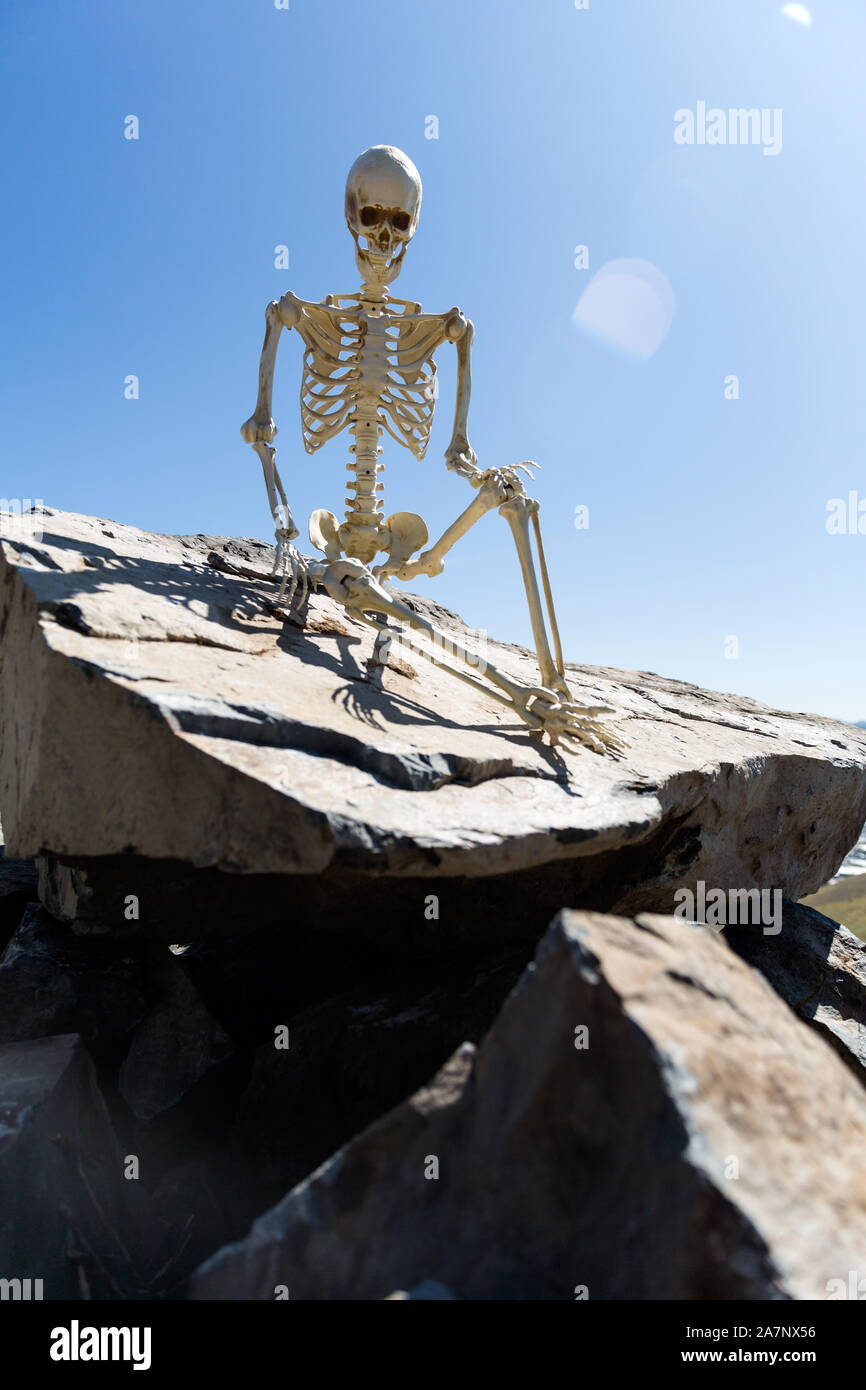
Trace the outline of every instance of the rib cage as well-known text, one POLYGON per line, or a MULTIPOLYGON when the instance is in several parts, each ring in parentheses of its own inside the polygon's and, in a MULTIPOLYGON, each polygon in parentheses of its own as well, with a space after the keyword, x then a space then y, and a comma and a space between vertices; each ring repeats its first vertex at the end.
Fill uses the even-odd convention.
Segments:
POLYGON ((320 304, 304 303, 296 328, 305 343, 300 401, 304 447, 311 454, 374 406, 377 423, 421 460, 426 452, 434 413, 436 368, 433 355, 445 338, 443 318, 417 312, 419 306, 390 299, 383 317, 370 323, 379 325, 374 336, 359 308, 359 295, 348 295, 320 304))

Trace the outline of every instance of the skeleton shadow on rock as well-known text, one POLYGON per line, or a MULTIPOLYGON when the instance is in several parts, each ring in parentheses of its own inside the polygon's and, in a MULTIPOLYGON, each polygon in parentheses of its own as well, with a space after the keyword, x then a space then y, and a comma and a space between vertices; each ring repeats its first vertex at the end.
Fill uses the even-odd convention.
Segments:
MULTIPOLYGON (((331 700, 341 705, 349 715, 385 733, 385 727, 376 716, 383 713, 390 724, 410 726, 433 725, 493 734, 522 748, 526 748, 527 730, 517 718, 513 730, 498 723, 483 722, 469 723, 452 720, 439 713, 433 714, 423 706, 407 698, 373 686, 364 677, 349 681, 332 693, 331 700)), ((579 798, 581 794, 570 779, 568 762, 557 749, 536 737, 534 743, 536 751, 552 770, 554 780, 560 781, 569 794, 579 798)))
POLYGON ((36 591, 38 601, 62 623, 83 631, 87 629, 86 619, 77 600, 104 589, 113 583, 126 583, 140 590, 188 607, 194 603, 204 606, 191 611, 231 632, 249 635, 250 629, 234 615, 243 608, 274 617, 275 626, 271 629, 258 627, 257 635, 281 631, 284 624, 273 612, 261 587, 266 582, 229 576, 201 561, 194 568, 171 562, 119 555, 106 547, 81 539, 45 533, 42 546, 72 551, 84 555, 87 568, 68 572, 58 568, 43 568, 51 562, 44 549, 17 543, 16 547, 21 553, 32 555, 39 563, 40 571, 28 571, 28 581, 36 591))

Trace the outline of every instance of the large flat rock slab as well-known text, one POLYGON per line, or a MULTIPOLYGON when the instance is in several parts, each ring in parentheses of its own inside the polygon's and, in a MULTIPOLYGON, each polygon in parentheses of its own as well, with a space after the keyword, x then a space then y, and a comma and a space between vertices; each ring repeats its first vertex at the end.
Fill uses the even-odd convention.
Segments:
MULTIPOLYGON (((366 679, 373 635, 326 596, 314 593, 301 613, 282 610, 268 572, 272 552, 261 543, 152 535, 118 523, 45 509, 34 516, 33 532, 0 542, 0 806, 9 857, 41 856, 61 865, 131 861, 179 861, 200 871, 346 881, 382 884, 383 877, 432 883, 531 873, 556 875, 559 901, 632 911, 671 909, 676 886, 777 887, 794 900, 828 880, 857 838, 866 817, 866 732, 814 716, 778 712, 745 698, 718 694, 649 674, 570 665, 567 675, 578 701, 611 705, 607 724, 629 744, 622 758, 562 753, 538 742, 505 708, 395 644, 382 691, 366 679)), ((474 635, 479 652, 528 683, 537 682, 534 659, 525 649, 474 635)), ((461 620, 426 599, 411 601, 463 639, 461 620)))

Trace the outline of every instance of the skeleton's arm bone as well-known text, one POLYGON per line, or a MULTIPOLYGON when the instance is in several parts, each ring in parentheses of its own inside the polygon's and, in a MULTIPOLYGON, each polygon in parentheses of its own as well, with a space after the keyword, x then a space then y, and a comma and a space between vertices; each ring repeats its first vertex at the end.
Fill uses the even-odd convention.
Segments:
POLYGON ((293 326, 300 315, 300 306, 291 294, 269 304, 266 310, 266 332, 260 359, 258 396, 254 414, 241 428, 242 437, 253 447, 261 462, 277 543, 273 573, 282 570, 283 580, 279 598, 284 598, 287 581, 291 573, 292 582, 290 604, 301 575, 305 576, 304 564, 289 543, 298 535, 275 462, 276 449, 270 444, 278 431, 271 417, 273 378, 277 349, 282 328, 293 326))
POLYGON ((258 441, 253 446, 261 461, 271 511, 279 537, 290 540, 298 536, 299 532, 294 523, 280 476, 276 467, 275 458, 276 450, 263 441, 258 441), (282 504, 282 514, 278 503, 277 492, 282 504))
POLYGON ((279 340, 283 327, 293 327, 300 315, 300 305, 293 295, 287 293, 279 302, 271 300, 266 309, 266 330, 260 358, 258 392, 255 412, 241 428, 241 433, 246 442, 253 444, 260 442, 270 443, 278 431, 271 417, 274 369, 279 340))
POLYGON ((456 308, 446 319, 446 333, 449 340, 457 344, 458 370, 454 422, 451 441, 445 455, 447 468, 469 479, 476 470, 476 456, 468 441, 468 415, 471 393, 471 346, 474 336, 474 325, 456 308))

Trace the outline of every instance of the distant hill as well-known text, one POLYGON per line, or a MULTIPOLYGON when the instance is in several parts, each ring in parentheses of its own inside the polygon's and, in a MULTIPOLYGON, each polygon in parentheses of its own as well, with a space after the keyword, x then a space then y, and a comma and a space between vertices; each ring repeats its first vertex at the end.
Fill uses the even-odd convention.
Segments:
POLYGON ((866 873, 844 878, 822 888, 815 894, 801 900, 808 906, 816 909, 835 921, 840 922, 862 939, 866 939, 866 873))
POLYGON ((866 729, 866 720, 855 721, 855 726, 857 727, 866 729))

